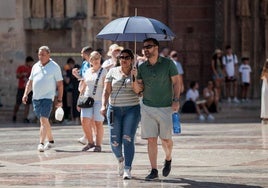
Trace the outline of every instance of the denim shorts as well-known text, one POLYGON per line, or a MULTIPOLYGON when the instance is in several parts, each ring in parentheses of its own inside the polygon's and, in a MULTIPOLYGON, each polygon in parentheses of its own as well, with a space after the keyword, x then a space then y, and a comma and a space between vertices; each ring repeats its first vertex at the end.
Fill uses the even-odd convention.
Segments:
POLYGON ((81 117, 84 117, 92 119, 93 117, 94 121, 104 121, 104 116, 100 113, 101 105, 102 105, 101 101, 95 101, 93 107, 91 108, 81 108, 81 117))
POLYGON ((52 99, 39 99, 37 100, 35 99, 31 102, 33 102, 33 108, 34 112, 38 118, 42 117, 49 118, 50 116, 51 110, 52 112, 53 103, 52 99))

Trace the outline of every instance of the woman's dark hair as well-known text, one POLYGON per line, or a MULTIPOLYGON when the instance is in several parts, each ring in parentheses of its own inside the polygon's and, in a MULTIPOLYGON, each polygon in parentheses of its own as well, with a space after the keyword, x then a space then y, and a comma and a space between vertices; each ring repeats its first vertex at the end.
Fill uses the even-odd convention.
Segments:
POLYGON ((123 49, 120 53, 120 55, 124 53, 126 53, 132 58, 130 59, 134 59, 134 55, 132 51, 133 50, 127 49, 123 49))
POLYGON ((195 84, 196 86, 197 81, 191 81, 190 86, 191 89, 194 88, 195 84))
POLYGON ((219 58, 215 52, 212 57, 212 60, 214 60, 214 64, 215 68, 216 66, 217 59, 219 59, 222 70, 224 67, 222 60, 222 56, 220 57, 219 58))

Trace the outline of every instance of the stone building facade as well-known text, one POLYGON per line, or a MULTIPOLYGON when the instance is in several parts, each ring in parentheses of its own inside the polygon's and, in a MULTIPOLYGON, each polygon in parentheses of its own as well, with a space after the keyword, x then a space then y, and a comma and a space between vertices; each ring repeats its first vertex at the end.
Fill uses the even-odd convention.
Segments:
MULTIPOLYGON (((210 59, 215 48, 219 48, 224 49, 225 45, 230 44, 239 58, 246 56, 250 57, 252 69, 253 69, 252 78, 251 97, 258 98, 260 95, 260 71, 267 56, 268 48, 268 0, 186 0, 149 0, 147 1, 139 0, 29 0, 0 0, 0 45, 1 49, 0 54, 0 92, 1 102, 5 105, 12 105, 15 98, 17 83, 15 73, 17 66, 24 63, 25 56, 30 55, 37 61, 36 50, 42 45, 47 45, 51 48, 53 59, 63 66, 69 56, 73 56, 78 64, 81 60, 80 51, 82 47, 88 45, 94 48, 102 48, 106 51, 111 42, 94 38, 106 23, 116 18, 126 16, 134 16, 137 8, 137 15, 158 19, 170 27, 176 35, 175 41, 169 42, 161 42, 161 46, 168 46, 169 48, 178 50, 180 54, 180 59, 183 65, 185 72, 185 86, 192 80, 198 80, 202 88, 211 77, 210 59)), ((133 43, 121 42, 120 44, 133 49, 133 43)), ((138 43, 137 47, 139 51, 142 44, 138 43)))

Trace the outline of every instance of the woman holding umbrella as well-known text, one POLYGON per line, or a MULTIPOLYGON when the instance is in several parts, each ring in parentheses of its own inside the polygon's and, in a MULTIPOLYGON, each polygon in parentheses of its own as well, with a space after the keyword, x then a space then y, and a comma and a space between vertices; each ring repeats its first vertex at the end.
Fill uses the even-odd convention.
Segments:
POLYGON ((114 154, 118 161, 118 167, 119 175, 124 177, 122 179, 131 179, 131 175, 132 163, 134 157, 135 149, 134 140, 139 121, 140 121, 140 111, 139 98, 137 94, 141 91, 135 87, 136 82, 132 82, 132 75, 136 73, 136 69, 132 69, 132 65, 134 61, 134 55, 131 50, 125 49, 121 51, 119 56, 120 66, 116 67, 110 69, 106 76, 104 87, 101 112, 103 115, 107 115, 108 124, 110 128, 110 142, 112 150, 114 154), (110 104, 107 106, 108 102, 110 104))

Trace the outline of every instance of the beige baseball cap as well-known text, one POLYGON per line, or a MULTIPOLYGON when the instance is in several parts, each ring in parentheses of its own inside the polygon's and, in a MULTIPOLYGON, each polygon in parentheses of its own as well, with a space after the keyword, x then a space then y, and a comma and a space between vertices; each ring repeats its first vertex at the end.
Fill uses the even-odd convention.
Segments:
POLYGON ((113 51, 118 50, 122 51, 124 48, 125 47, 120 46, 117 44, 112 44, 111 46, 110 44, 109 50, 107 54, 109 56, 111 56, 113 51))

